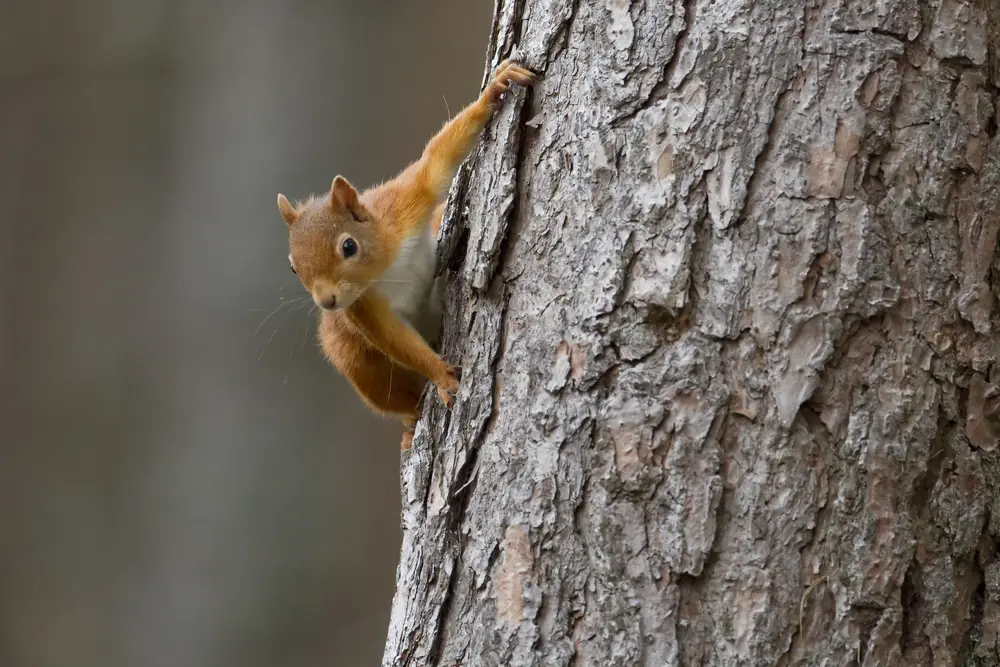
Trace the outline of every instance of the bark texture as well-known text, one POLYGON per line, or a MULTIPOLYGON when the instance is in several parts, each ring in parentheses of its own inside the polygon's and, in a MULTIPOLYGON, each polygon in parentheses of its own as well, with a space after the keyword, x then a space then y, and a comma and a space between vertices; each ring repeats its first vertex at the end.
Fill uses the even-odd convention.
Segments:
POLYGON ((452 268, 445 354, 464 367, 461 393, 450 414, 430 400, 402 470, 404 540, 384 665, 864 665, 997 665, 1000 648, 1000 418, 998 212, 1000 172, 997 107, 1000 78, 1000 3, 984 0, 837 0, 803 3, 763 0, 625 1, 499 0, 489 52, 490 66, 514 51, 545 77, 530 98, 522 91, 491 125, 481 150, 459 175, 443 231, 442 265, 452 268))

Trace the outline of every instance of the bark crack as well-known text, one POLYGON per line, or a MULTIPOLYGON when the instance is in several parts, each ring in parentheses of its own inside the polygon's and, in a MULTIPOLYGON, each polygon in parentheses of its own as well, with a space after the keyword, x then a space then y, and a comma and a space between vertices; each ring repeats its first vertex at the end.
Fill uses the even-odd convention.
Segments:
POLYGON ((569 50, 570 41, 573 25, 577 16, 580 4, 580 0, 571 0, 569 14, 560 24, 555 31, 553 37, 546 50, 546 63, 551 64, 564 52, 569 50))
MULTIPOLYGON (((495 265, 492 272, 491 279, 502 273, 510 250, 509 240, 514 232, 520 231, 520 221, 521 198, 526 196, 529 191, 525 171, 522 167, 526 150, 526 133, 524 126, 528 109, 527 97, 529 93, 525 91, 518 107, 514 120, 517 140, 514 162, 515 173, 514 177, 515 185, 515 193, 512 205, 508 212, 501 237, 499 241, 499 249, 495 265)), ((506 276, 503 281, 515 280, 518 276, 506 276)))
MULTIPOLYGON (((675 40, 674 50, 665 67, 665 78, 668 82, 673 79, 681 56, 688 42, 694 22, 694 17, 697 0, 683 0, 682 6, 684 13, 684 25, 675 40)), ((673 88, 679 89, 687 78, 686 74, 673 88)))
POLYGON ((696 0, 683 0, 681 6, 684 14, 683 25, 674 40, 674 47, 669 60, 661 69, 658 77, 646 96, 639 101, 637 105, 614 117, 610 121, 611 128, 618 128, 632 121, 641 113, 667 97, 670 91, 680 88, 687 76, 675 85, 671 85, 671 81, 678 65, 682 52, 686 45, 693 25, 696 0))
POLYGON ((919 628, 914 618, 914 606, 920 602, 920 598, 914 579, 918 571, 918 565, 914 557, 906 571, 900 590, 899 600, 901 608, 901 629, 899 637, 899 647, 901 656, 906 656, 911 640, 915 640, 919 628))
POLYGON ((427 652, 427 664, 433 664, 439 662, 443 649, 444 630, 443 626, 449 615, 454 597, 454 588, 457 570, 457 558, 453 557, 449 580, 443 596, 437 608, 436 620, 432 640, 427 652))
POLYGON ((735 219, 735 225, 739 225, 744 221, 752 202, 756 201, 761 187, 762 175, 765 170, 765 166, 770 160, 772 151, 776 143, 776 137, 782 131, 787 114, 787 108, 788 99, 794 92, 792 85, 794 79, 790 79, 786 84, 784 89, 777 98, 773 106, 773 112, 766 131, 764 143, 756 156, 753 168, 747 184, 745 196, 740 210, 735 219))
POLYGON ((983 636, 983 626, 987 596, 987 588, 985 572, 980 564, 978 568, 979 582, 972 599, 972 607, 970 611, 970 620, 969 629, 965 635, 959 657, 960 664, 967 665, 976 665, 977 663, 972 661, 974 656, 980 657, 979 649, 983 636))
POLYGON ((862 29, 846 28, 842 27, 832 30, 836 34, 861 35, 868 34, 887 37, 904 44, 909 42, 906 34, 896 32, 883 28, 877 27, 862 29))
POLYGON ((610 121, 610 127, 617 129, 634 120, 638 115, 666 97, 670 90, 666 67, 661 69, 659 76, 647 95, 632 108, 614 117, 610 121))
MULTIPOLYGON (((793 93, 796 76, 792 75, 784 83, 784 88, 774 102, 772 115, 765 133, 765 140, 755 158, 750 177, 747 182, 744 198, 739 212, 734 221, 735 226, 742 224, 752 202, 756 200, 759 194, 764 166, 769 162, 776 143, 777 135, 783 130, 785 121, 787 117, 787 107, 788 99, 793 93)), ((801 20, 802 27, 799 36, 801 52, 799 62, 799 69, 805 60, 806 50, 806 38, 809 28, 809 17, 807 9, 803 9, 801 20)), ((741 88, 740 95, 744 94, 741 88)))

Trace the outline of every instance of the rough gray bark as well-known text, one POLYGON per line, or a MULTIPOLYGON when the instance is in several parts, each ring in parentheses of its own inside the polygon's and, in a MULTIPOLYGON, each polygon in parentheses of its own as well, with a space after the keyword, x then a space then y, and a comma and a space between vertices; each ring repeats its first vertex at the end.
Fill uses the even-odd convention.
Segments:
POLYGON ((444 231, 443 260, 453 267, 445 353, 465 368, 459 400, 450 414, 429 400, 412 449, 403 459, 404 539, 384 665, 1000 665, 1000 505, 998 324, 1000 140, 996 139, 1000 70, 1000 5, 986 0, 834 0, 806 4, 761 0, 585 3, 566 0, 500 0, 489 53, 491 66, 514 50, 545 78, 530 99, 522 91, 491 125, 480 152, 459 179, 444 231))

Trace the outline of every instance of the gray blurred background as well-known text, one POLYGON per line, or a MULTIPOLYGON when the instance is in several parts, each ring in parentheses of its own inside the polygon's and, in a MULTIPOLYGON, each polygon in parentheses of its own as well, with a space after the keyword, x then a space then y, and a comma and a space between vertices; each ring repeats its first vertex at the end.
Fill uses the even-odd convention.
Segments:
POLYGON ((390 176, 412 158, 452 111, 475 99, 483 71, 492 5, 489 0, 240 1, 206 0, 6 0, 0 3, 0 600, 0 664, 4 667, 300 667, 378 664, 385 636, 399 544, 398 426, 371 417, 317 351, 308 309, 282 308, 254 334, 270 311, 303 292, 288 268, 285 230, 274 203, 278 190, 295 199, 326 188, 337 172, 363 187, 390 176))

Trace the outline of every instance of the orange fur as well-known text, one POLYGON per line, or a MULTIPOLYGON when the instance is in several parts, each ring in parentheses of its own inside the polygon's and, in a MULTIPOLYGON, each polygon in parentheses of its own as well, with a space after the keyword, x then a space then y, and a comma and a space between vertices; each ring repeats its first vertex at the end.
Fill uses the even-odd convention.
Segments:
POLYGON ((446 202, 442 202, 434 211, 431 218, 432 230, 435 237, 438 237, 442 223, 444 211, 446 206, 446 202))
POLYGON ((442 400, 449 406, 458 387, 458 368, 442 360, 417 328, 422 315, 429 312, 430 285, 433 278, 433 255, 422 245, 424 233, 439 234, 446 196, 458 169, 471 152, 510 84, 532 85, 536 78, 530 71, 505 60, 477 100, 465 108, 430 139, 421 157, 391 180, 359 194, 345 178, 336 176, 326 197, 314 197, 294 208, 283 195, 278 195, 278 208, 289 229, 290 262, 304 286, 322 308, 319 336, 321 347, 328 360, 352 385, 360 397, 375 412, 400 417, 406 428, 401 445, 408 448, 418 415, 418 405, 426 379, 434 383, 442 400), (414 280, 386 279, 386 275, 408 274, 412 267, 414 280))

